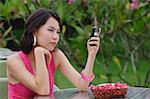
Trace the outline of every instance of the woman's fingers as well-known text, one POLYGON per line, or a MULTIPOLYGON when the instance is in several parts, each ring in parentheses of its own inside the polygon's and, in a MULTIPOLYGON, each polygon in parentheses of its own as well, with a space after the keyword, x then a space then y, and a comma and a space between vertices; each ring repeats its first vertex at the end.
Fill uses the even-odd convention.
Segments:
POLYGON ((98 37, 92 37, 91 36, 90 41, 100 41, 100 38, 98 37))
POLYGON ((99 42, 97 41, 93 41, 89 42, 90 47, 91 46, 94 46, 98 47, 99 46, 99 42))
POLYGON ((40 47, 41 49, 44 53, 46 60, 47 63, 50 63, 51 59, 51 53, 46 49, 42 47, 40 47))
POLYGON ((92 37, 88 40, 87 44, 88 54, 94 56, 96 55, 99 49, 100 43, 100 38, 98 37, 92 37))
POLYGON ((51 60, 51 53, 47 50, 45 51, 46 59, 48 63, 49 64, 51 60))
POLYGON ((100 41, 99 37, 91 37, 88 41, 88 45, 93 46, 95 46, 99 47, 99 41, 100 41))

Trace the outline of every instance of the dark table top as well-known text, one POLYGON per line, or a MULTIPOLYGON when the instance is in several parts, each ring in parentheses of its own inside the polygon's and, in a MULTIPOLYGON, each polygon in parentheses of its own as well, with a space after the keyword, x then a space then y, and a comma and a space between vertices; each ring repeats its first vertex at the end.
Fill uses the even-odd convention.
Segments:
MULTIPOLYGON (((94 97, 92 91, 90 89, 86 92, 80 92, 78 89, 74 88, 69 88, 67 89, 62 89, 58 91, 54 91, 54 92, 53 96, 39 96, 33 99, 94 99, 94 97)), ((121 99, 150 99, 150 88, 133 87, 129 87, 127 92, 124 98, 118 98, 121 99)), ((112 99, 117 99, 115 98, 114 98, 112 99)))
MULTIPOLYGON (((89 90, 86 92, 81 92, 75 88, 70 88, 66 89, 63 89, 59 91, 54 91, 54 99, 94 99, 94 97, 91 90, 89 90)), ((124 98, 119 98, 122 99, 150 99, 150 88, 133 87, 129 87, 126 95, 124 98)))

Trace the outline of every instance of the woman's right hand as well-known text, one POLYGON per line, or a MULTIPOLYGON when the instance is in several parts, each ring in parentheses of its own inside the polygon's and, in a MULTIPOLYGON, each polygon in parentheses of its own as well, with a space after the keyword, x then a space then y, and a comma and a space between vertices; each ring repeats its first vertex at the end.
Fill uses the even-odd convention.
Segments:
POLYGON ((100 38, 98 37, 92 37, 88 40, 87 44, 88 54, 95 57, 99 49, 100 43, 100 38), (93 45, 95 46, 92 46, 93 45))
POLYGON ((35 55, 40 54, 42 54, 42 52, 45 57, 47 63, 50 63, 51 59, 51 53, 46 49, 42 47, 39 46, 34 48, 34 53, 35 55))

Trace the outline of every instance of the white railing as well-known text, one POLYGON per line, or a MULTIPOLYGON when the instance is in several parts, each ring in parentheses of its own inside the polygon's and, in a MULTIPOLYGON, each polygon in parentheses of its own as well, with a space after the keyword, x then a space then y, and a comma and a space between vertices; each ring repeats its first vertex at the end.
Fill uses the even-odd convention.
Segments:
POLYGON ((0 77, 0 83, 3 82, 7 82, 8 80, 8 78, 6 77, 0 77))

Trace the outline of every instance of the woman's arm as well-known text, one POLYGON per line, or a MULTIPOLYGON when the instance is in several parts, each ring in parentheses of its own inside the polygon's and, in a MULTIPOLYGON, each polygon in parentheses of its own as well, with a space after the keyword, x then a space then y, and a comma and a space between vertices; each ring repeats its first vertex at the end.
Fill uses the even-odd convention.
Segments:
POLYGON ((49 79, 48 70, 46 64, 47 64, 46 61, 46 59, 48 63, 50 63, 51 57, 51 55, 49 51, 41 47, 37 47, 34 49, 35 59, 36 67, 35 76, 35 80, 37 85, 39 89, 39 92, 45 94, 43 93, 49 94, 50 92, 49 79))
POLYGON ((81 75, 79 75, 81 74, 77 72, 70 63, 67 58, 61 50, 57 50, 59 51, 53 53, 54 55, 54 60, 58 62, 58 68, 67 79, 74 85, 79 89, 81 90, 85 90, 88 86, 88 83, 82 79, 81 75))
POLYGON ((93 69, 94 63, 96 56, 97 53, 99 49, 99 47, 100 43, 99 45, 100 40, 99 37, 92 37, 88 40, 87 44, 88 54, 88 56, 85 68, 83 71, 86 76, 91 77, 93 74, 93 69), (90 46, 93 45, 95 46, 90 46))
MULTIPOLYGON (((59 64, 58 65, 59 70, 66 76, 64 77, 68 77, 66 78, 73 83, 77 88, 84 91, 87 90, 88 87, 90 82, 85 81, 81 76, 80 73, 77 72, 70 63, 67 58, 61 50, 57 50, 59 51, 54 52, 55 60, 57 60, 59 64)), ((97 40, 93 42, 88 41, 87 46, 88 44, 87 48, 88 47, 88 57, 87 62, 85 68, 83 72, 86 76, 91 77, 93 74, 93 68, 94 62, 96 55, 97 52, 99 48, 99 38, 97 37, 95 37, 90 39, 97 40), (91 44, 96 44, 96 46, 89 46, 91 44)))
MULTIPOLYGON (((49 85, 48 72, 46 66, 45 58, 45 54, 47 54, 48 56, 48 52, 47 52, 41 48, 35 48, 34 52, 35 54, 36 65, 35 70, 35 75, 31 74, 25 67, 24 64, 20 58, 21 57, 15 56, 10 56, 7 60, 7 66, 9 73, 10 74, 16 78, 19 82, 24 84, 27 87, 33 91, 39 94, 40 95, 48 95, 50 90, 49 89, 49 85)), ((49 55, 49 57, 51 57, 50 54, 49 55)))

